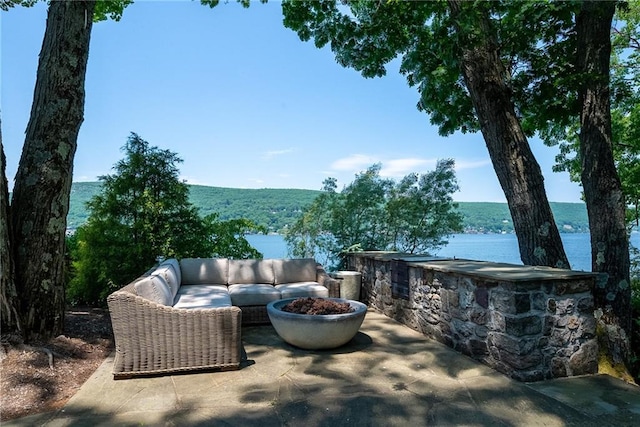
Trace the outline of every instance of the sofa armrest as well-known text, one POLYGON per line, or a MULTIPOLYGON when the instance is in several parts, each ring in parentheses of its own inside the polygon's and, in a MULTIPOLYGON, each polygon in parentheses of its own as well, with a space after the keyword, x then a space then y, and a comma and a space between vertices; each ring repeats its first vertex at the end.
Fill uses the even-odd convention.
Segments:
POLYGON ((237 307, 228 307, 204 309, 179 309, 155 303, 135 294, 132 283, 119 290, 114 292, 107 298, 113 328, 116 350, 113 372, 115 378, 172 372, 215 368, 226 369, 238 369, 241 361, 241 325, 242 311, 237 307))
POLYGON ((316 263, 316 281, 320 284, 326 287, 329 291, 329 297, 334 298, 340 298, 340 287, 341 281, 331 277, 326 272, 321 264, 316 263))

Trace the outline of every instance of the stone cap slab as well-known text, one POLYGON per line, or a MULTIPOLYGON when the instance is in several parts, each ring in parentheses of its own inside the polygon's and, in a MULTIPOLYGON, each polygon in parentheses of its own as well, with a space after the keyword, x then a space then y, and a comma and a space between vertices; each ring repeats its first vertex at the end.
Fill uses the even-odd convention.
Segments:
POLYGON ((410 266, 425 267, 437 271, 448 272, 466 275, 471 275, 485 279, 503 281, 517 282, 522 281, 532 281, 594 279, 599 275, 596 273, 563 269, 541 266, 530 266, 502 263, 482 261, 458 259, 441 259, 422 262, 414 262, 408 261, 410 266))
POLYGON ((486 280, 518 282, 564 280, 597 279, 599 273, 563 269, 541 266, 527 266, 523 265, 465 259, 440 257, 421 254, 412 254, 390 251, 364 251, 348 253, 356 257, 371 258, 380 261, 404 261, 409 266, 426 268, 437 271, 454 273, 464 275, 472 275, 486 280))

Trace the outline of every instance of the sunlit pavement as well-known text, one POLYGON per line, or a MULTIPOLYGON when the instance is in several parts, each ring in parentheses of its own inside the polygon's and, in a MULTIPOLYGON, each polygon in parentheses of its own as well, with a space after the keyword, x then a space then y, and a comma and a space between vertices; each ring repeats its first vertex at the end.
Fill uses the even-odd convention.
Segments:
POLYGON ((294 348, 281 340, 271 326, 243 327, 243 343, 247 358, 239 371, 199 373, 113 381, 111 373, 113 359, 108 358, 62 410, 3 423, 7 426, 28 425, 64 426, 129 425, 207 426, 402 426, 439 425, 573 426, 640 425, 640 389, 608 376, 588 376, 527 384, 514 381, 497 372, 370 309, 359 333, 349 344, 338 349, 325 351, 307 351, 294 348))

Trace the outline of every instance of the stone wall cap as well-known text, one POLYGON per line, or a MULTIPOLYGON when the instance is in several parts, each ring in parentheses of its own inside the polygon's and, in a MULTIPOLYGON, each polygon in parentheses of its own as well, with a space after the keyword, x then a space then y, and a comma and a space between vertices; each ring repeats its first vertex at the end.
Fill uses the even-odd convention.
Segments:
POLYGON ((566 279, 595 278, 599 275, 596 273, 563 269, 541 266, 530 266, 502 263, 484 261, 457 259, 441 259, 437 260, 415 263, 411 263, 412 266, 427 268, 438 271, 477 276, 485 279, 516 282, 523 281, 565 280, 566 279))

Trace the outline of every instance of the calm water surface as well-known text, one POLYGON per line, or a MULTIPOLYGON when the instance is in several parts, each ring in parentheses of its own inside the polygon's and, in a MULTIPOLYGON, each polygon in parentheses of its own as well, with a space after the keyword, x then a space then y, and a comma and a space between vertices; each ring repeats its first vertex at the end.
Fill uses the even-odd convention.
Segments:
MULTIPOLYGON (((434 255, 444 257, 451 257, 518 264, 522 264, 519 255, 517 242, 515 234, 454 234, 449 239, 449 244, 434 255)), ((585 233, 561 234, 565 249, 573 270, 591 271, 591 262, 589 234, 585 233)), ((289 256, 286 244, 282 236, 278 235, 249 235, 246 239, 267 258, 281 258, 289 256)), ((640 233, 632 233, 630 242, 636 247, 640 247, 640 233)))

